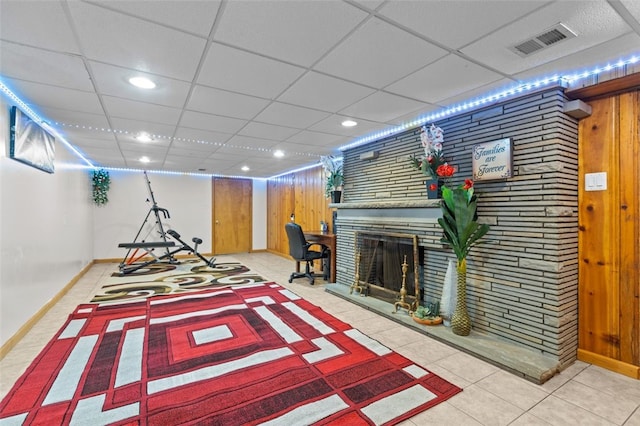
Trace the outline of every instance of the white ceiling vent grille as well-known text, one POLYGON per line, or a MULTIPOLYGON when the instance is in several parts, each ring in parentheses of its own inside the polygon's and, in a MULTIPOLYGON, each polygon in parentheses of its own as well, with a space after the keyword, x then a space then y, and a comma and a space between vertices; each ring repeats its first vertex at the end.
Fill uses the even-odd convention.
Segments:
POLYGON ((555 44, 561 41, 576 37, 574 33, 562 24, 557 24, 557 25, 532 38, 519 43, 510 47, 510 50, 521 56, 525 57, 555 44))

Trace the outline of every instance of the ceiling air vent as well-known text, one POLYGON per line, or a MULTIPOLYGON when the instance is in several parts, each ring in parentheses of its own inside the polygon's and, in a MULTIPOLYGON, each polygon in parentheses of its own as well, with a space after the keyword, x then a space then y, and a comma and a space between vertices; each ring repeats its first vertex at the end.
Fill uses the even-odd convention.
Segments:
POLYGON ((576 37, 574 33, 562 24, 557 24, 557 25, 532 38, 519 43, 509 48, 510 50, 521 56, 527 56, 544 49, 552 45, 564 40, 576 37))

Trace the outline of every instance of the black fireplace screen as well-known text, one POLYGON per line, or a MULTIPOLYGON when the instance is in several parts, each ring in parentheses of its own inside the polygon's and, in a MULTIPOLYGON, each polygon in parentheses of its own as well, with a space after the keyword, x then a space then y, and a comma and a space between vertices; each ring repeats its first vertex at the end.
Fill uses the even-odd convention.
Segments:
POLYGON ((400 292, 403 282, 403 264, 407 263, 404 275, 404 281, 408 296, 414 297, 420 294, 421 264, 419 249, 417 242, 417 236, 409 234, 374 232, 368 231, 356 231, 356 239, 355 246, 359 261, 359 284, 367 287, 369 295, 387 300, 396 298, 400 292))

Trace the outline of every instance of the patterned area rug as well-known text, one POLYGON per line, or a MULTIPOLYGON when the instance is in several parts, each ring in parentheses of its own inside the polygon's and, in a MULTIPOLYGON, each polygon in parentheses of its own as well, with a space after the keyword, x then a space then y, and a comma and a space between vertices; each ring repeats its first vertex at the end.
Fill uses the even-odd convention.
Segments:
POLYGON ((324 425, 395 424, 443 401, 458 393, 460 389, 275 283, 255 283, 212 290, 151 297, 139 302, 119 304, 83 304, 76 309, 64 326, 21 377, 0 405, 0 424, 176 425, 181 424, 241 425, 285 425, 320 424, 324 425))
POLYGON ((202 261, 195 259, 182 260, 180 264, 157 263, 129 274, 113 273, 108 282, 90 302, 95 303, 113 303, 134 302, 146 299, 150 296, 198 291, 205 289, 209 289, 227 287, 233 285, 250 284, 267 280, 251 271, 245 266, 236 262, 217 263, 214 268, 208 267, 202 261))

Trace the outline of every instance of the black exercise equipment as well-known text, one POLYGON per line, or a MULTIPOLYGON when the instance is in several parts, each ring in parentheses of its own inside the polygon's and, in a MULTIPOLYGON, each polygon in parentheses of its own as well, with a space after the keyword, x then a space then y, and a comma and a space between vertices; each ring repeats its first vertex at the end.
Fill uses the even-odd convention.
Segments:
MULTIPOLYGON (((201 255, 197 250, 198 245, 202 243, 202 239, 195 237, 192 240, 196 246, 192 247, 181 239, 180 234, 171 229, 165 232, 161 219, 160 214, 166 219, 170 219, 170 215, 167 209, 158 207, 146 171, 144 171, 144 175, 150 197, 147 202, 151 201, 152 205, 135 237, 133 242, 129 243, 121 243, 117 246, 128 250, 119 266, 120 272, 126 274, 133 272, 157 262, 166 262, 174 264, 179 263, 174 256, 178 252, 185 251, 196 256, 205 262, 208 267, 215 267, 215 258, 208 260, 201 255), (143 230, 148 223, 152 213, 155 217, 155 222, 154 227, 158 234, 160 241, 145 241, 146 237, 138 241, 143 230), (164 253, 158 256, 153 252, 157 249, 163 249, 164 253), (168 240, 167 235, 174 239, 175 241, 168 240), (181 244, 176 245, 176 241, 181 244), (138 254, 141 249, 143 252, 138 254)), ((147 238, 152 231, 153 228, 147 235, 147 238)))

